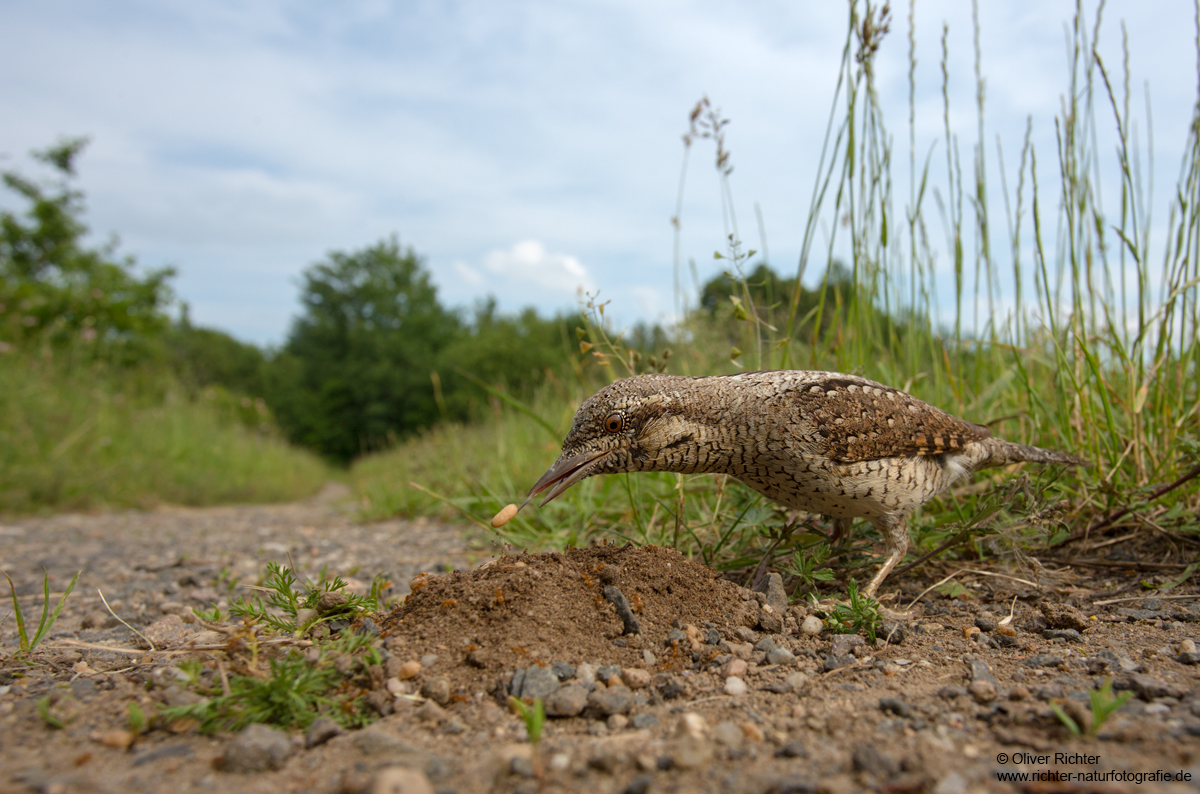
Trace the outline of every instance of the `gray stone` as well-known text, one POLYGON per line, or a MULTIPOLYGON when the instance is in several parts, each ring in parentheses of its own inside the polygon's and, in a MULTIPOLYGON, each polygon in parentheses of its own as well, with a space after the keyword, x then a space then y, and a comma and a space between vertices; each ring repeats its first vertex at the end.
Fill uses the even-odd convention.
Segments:
POLYGON ((781 575, 775 572, 770 572, 765 579, 761 580, 755 590, 766 594, 766 603, 771 606, 772 610, 781 616, 785 614, 788 607, 788 598, 783 583, 781 575))
POLYGON ((191 758, 194 754, 192 748, 186 745, 164 745, 151 750, 138 753, 133 762, 134 767, 163 760, 182 758, 191 758))
POLYGON ((772 634, 782 632, 784 625, 782 614, 771 609, 767 610, 768 605, 764 605, 764 608, 760 610, 758 617, 758 625, 762 630, 772 634))
POLYGON ((786 665, 795 663, 796 659, 795 655, 788 649, 782 646, 776 646, 767 652, 767 660, 770 664, 779 665, 786 665))
POLYGON ((1164 619, 1168 616, 1161 611, 1133 608, 1118 608, 1117 612, 1131 621, 1144 620, 1164 619))
POLYGON ((808 754, 807 750, 803 744, 799 741, 794 740, 786 743, 775 751, 775 756, 781 758, 806 758, 808 754))
POLYGON ((1060 657, 1049 654, 1037 654, 1024 660, 1023 664, 1028 667, 1032 668, 1053 667, 1059 667, 1064 665, 1064 660, 1060 657))
POLYGON ((1074 629, 1047 629, 1042 632, 1043 639, 1061 639, 1069 641, 1082 643, 1084 641, 1080 633, 1074 629))
POLYGON ((559 688, 546 699, 544 704, 547 715, 553 717, 571 717, 578 716, 586 707, 588 700, 589 690, 584 686, 577 684, 569 684, 559 688))
POLYGON ((865 640, 862 636, 855 634, 839 634, 833 636, 831 644, 830 654, 833 656, 843 656, 852 654, 855 647, 865 645, 865 640))
POLYGON ((1092 623, 1080 610, 1073 606, 1063 603, 1042 602, 1039 606, 1039 610, 1044 618, 1049 629, 1072 629, 1076 631, 1084 631, 1091 627, 1092 623))
POLYGON ((439 676, 424 682, 421 688, 421 695, 443 706, 449 703, 451 697, 450 684, 448 679, 443 676, 439 676))
POLYGON ((657 724, 659 722, 658 718, 654 713, 644 712, 633 716, 630 720, 630 725, 636 729, 645 729, 657 724))
POLYGON ((1140 671, 1143 667, 1131 659, 1122 651, 1111 649, 1102 649, 1088 659, 1089 671, 1094 674, 1098 674, 1110 671, 1115 672, 1131 673, 1140 671))
POLYGON ((900 771, 900 765, 897 760, 882 752, 874 744, 864 743, 855 748, 852 754, 852 762, 856 771, 868 773, 879 779, 886 779, 897 775, 900 771))
POLYGON ((957 685, 947 685, 938 690, 938 696, 944 699, 952 699, 960 696, 964 696, 968 694, 966 689, 964 687, 957 685))
POLYGON ((826 657, 823 668, 827 672, 855 664, 857 660, 853 655, 830 655, 826 657))
POLYGON ((434 788, 424 773, 420 771, 403 767, 391 767, 378 771, 371 785, 370 794, 434 794, 434 788))
POLYGON ((336 736, 344 734, 345 730, 333 720, 327 717, 318 717, 310 726, 306 734, 306 747, 311 748, 325 743, 336 736))
POLYGON ((788 674, 784 680, 792 692, 800 692, 807 684, 810 678, 806 673, 797 671, 788 674))
POLYGON ((987 680, 980 679, 971 682, 967 689, 978 704, 988 703, 996 699, 997 695, 997 688, 995 684, 987 680))
POLYGON ((1114 688, 1127 689, 1132 689, 1142 700, 1149 701, 1162 697, 1170 697, 1181 698, 1184 692, 1180 687, 1149 675, 1137 674, 1129 677, 1126 681, 1117 683, 1114 688))
POLYGON ((518 697, 531 700, 540 698, 544 701, 560 688, 559 678, 550 667, 535 666, 528 667, 522 679, 521 688, 518 697))
POLYGON ((631 690, 623 686, 617 686, 594 690, 589 694, 587 700, 588 705, 594 708, 604 716, 620 713, 628 713, 633 704, 633 695, 631 690))
POLYGON ((881 638, 891 645, 902 645, 907 638, 908 631, 904 623, 897 623, 883 622, 877 633, 877 637, 881 638))
POLYGON ((255 723, 248 726, 233 739, 226 751, 224 758, 223 769, 228 772, 239 773, 251 773, 280 769, 292 752, 293 746, 287 733, 260 723, 255 723))
POLYGON ((375 725, 357 732, 353 736, 352 742, 359 751, 366 755, 389 755, 412 754, 419 752, 413 746, 409 745, 380 725, 375 725))
MULTIPOLYGON (((157 620, 142 630, 142 635, 158 650, 177 648, 183 645, 194 633, 191 629, 184 625, 180 616, 175 614, 171 614, 157 620)), ((137 642, 140 646, 145 647, 144 641, 139 637, 137 642)))
POLYGON ((967 785, 966 779, 959 772, 953 771, 947 774, 939 780, 933 790, 933 794, 962 794, 966 791, 967 785))
POLYGON ((999 684, 986 661, 973 656, 964 657, 970 666, 970 677, 971 681, 985 681, 998 688, 999 684))
POLYGON ((733 629, 734 635, 738 637, 742 642, 754 643, 758 642, 759 638, 758 634, 751 628, 744 626, 738 626, 733 629))
POLYGON ((571 679, 575 677, 576 673, 574 666, 566 662, 560 661, 554 661, 550 668, 559 681, 563 681, 571 679))
POLYGON ((889 712, 901 717, 908 717, 912 715, 913 711, 912 706, 899 698, 884 697, 879 700, 879 708, 886 713, 889 712))
POLYGON ((712 728, 712 737, 716 743, 733 749, 740 748, 745 741, 745 735, 739 726, 731 722, 723 721, 712 728))
POLYGON ((613 676, 615 675, 619 676, 621 669, 620 665, 616 664, 601 665, 597 670, 596 676, 599 681, 606 682, 613 676))

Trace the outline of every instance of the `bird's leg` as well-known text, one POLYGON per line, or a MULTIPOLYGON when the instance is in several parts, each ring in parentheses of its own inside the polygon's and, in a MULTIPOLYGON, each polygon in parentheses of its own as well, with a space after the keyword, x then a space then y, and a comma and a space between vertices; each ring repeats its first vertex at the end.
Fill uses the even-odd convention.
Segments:
POLYGON ((847 536, 852 526, 852 519, 844 518, 833 518, 833 530, 829 537, 829 544, 831 548, 841 542, 843 538, 847 536))
POLYGON ((909 537, 904 516, 888 514, 871 521, 883 535, 888 556, 866 588, 862 591, 864 595, 875 598, 877 590, 888 574, 905 555, 909 542, 909 537))

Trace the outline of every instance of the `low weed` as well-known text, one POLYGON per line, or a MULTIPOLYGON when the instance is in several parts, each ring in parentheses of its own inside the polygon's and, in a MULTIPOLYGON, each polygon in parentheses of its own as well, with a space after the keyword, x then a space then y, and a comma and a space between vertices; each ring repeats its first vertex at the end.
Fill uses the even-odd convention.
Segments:
POLYGON ((1110 716, 1133 697, 1132 691, 1124 691, 1114 696, 1113 689, 1113 681, 1109 677, 1101 687, 1088 691, 1091 715, 1090 725, 1082 726, 1070 716, 1057 703, 1051 702, 1050 707, 1063 725, 1075 736, 1095 736, 1110 716))
MULTIPOLYGON (((233 601, 229 609, 230 618, 241 618, 241 627, 231 631, 224 659, 215 664, 216 672, 197 658, 183 659, 176 666, 187 687, 204 698, 200 703, 166 708, 160 716, 168 722, 194 720, 202 732, 233 731, 258 721, 289 729, 305 729, 317 716, 326 715, 345 727, 360 727, 372 721, 375 713, 364 701, 366 694, 382 684, 382 656, 376 635, 354 631, 348 623, 356 618, 373 616, 380 607, 388 579, 376 576, 367 595, 346 592, 349 583, 323 567, 315 581, 299 580, 293 568, 269 561, 258 585, 248 586, 257 594, 233 601), (259 626, 294 640, 304 637, 311 646, 306 652, 291 646, 278 654, 258 635, 259 626), (238 672, 227 675, 226 665, 238 672)), ((210 623, 219 623, 220 609, 196 610, 196 614, 210 623)))
POLYGON ((525 726, 531 747, 531 762, 535 777, 541 781, 544 774, 540 749, 542 735, 546 719, 544 704, 541 698, 536 698, 529 704, 514 696, 510 696, 508 700, 510 706, 521 718, 525 726))
POLYGON ((373 613, 379 608, 378 597, 382 579, 377 576, 368 595, 359 595, 342 592, 349 586, 340 576, 322 577, 316 582, 300 584, 293 570, 274 561, 268 562, 263 585, 250 586, 254 590, 265 595, 245 597, 230 604, 229 610, 231 615, 265 624, 280 632, 291 634, 304 633, 320 623, 340 618, 352 617, 361 613, 373 613))
POLYGON ((56 622, 65 604, 67 598, 73 590, 83 570, 77 572, 51 612, 50 607, 49 571, 44 571, 42 614, 37 628, 32 637, 29 637, 23 613, 18 600, 15 587, 7 573, 4 574, 9 586, 13 607, 13 612, 17 628, 19 648, 17 654, 18 658, 26 658, 37 648, 56 622))
POLYGON ((852 578, 847 585, 847 601, 837 603, 827 615, 827 624, 831 633, 838 634, 865 634, 870 642, 874 644, 876 637, 876 628, 880 625, 879 602, 873 598, 861 594, 856 581, 852 578))
POLYGON ((207 685, 199 675, 192 687, 206 699, 196 704, 168 707, 161 712, 161 717, 169 723, 181 720, 196 720, 201 732, 236 731, 252 723, 266 723, 286 729, 305 729, 319 716, 327 716, 345 727, 361 727, 373 721, 374 713, 362 699, 371 686, 370 668, 381 665, 382 659, 369 636, 348 632, 331 641, 317 646, 315 653, 304 653, 293 649, 270 661, 261 675, 240 674, 227 676, 224 682, 210 679, 207 685))

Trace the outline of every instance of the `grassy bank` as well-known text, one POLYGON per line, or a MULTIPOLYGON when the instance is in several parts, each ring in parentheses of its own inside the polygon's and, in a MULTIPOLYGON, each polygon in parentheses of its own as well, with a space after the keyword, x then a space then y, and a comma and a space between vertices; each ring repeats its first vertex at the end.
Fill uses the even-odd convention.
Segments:
POLYGON ((107 507, 143 507, 163 502, 189 505, 283 501, 311 496, 330 475, 330 469, 314 455, 291 448, 263 425, 262 407, 212 388, 190 397, 162 370, 108 370, 62 354, 55 357, 8 352, 0 357, 0 513, 107 507))
MULTIPOLYGON (((1160 531, 1200 536, 1200 477, 1188 478, 1200 463, 1200 138, 1200 112, 1193 118, 1163 234, 1152 237, 1146 189, 1136 164, 1153 153, 1137 150, 1126 75, 1092 49, 1099 32, 1080 12, 1074 19, 1064 109, 1054 120, 1059 150, 1041 153, 1027 137, 1014 160, 989 162, 982 74, 977 74, 979 139, 965 159, 950 125, 951 101, 943 62, 946 132, 940 141, 918 141, 910 119, 907 159, 899 156, 876 101, 872 59, 892 24, 883 6, 852 4, 838 90, 828 124, 792 295, 769 297, 748 276, 762 260, 741 241, 724 120, 707 101, 697 106, 685 145, 715 144, 725 217, 720 254, 738 288, 718 316, 693 309, 673 334, 669 371, 697 375, 772 368, 812 368, 856 373, 896 386, 1009 439, 1074 452, 1094 460, 1095 468, 1073 472, 989 473, 929 505, 912 523, 920 548, 957 539, 962 554, 985 554, 984 536, 992 550, 1056 543, 1127 508, 1160 531), (849 284, 806 300, 800 282, 813 273, 832 274, 837 257, 847 261, 849 284), (1114 169, 1099 169, 1096 128, 1109 124, 1119 143, 1114 169), (912 188, 906 200, 895 196, 893 174, 905 167, 912 188), (949 282, 954 307, 943 306, 949 282), (1116 175, 1101 189, 1100 173, 1116 175)), ((493 420, 473 427, 449 427, 357 465, 351 473, 369 515, 459 510, 484 521, 505 502, 517 501, 554 459, 574 408, 596 382, 658 367, 645 354, 635 357, 594 306, 582 335, 574 383, 546 389, 525 414, 500 404, 493 420), (444 496, 439 503, 409 481, 444 496)), ((674 545, 726 568, 796 551, 799 568, 826 563, 823 536, 734 483, 710 476, 620 475, 584 481, 544 510, 525 509, 503 536, 525 546, 558 546, 600 536, 674 545)), ((845 552, 838 565, 862 565, 864 546, 845 552)), ((914 97, 917 74, 910 37, 910 86, 914 97)))

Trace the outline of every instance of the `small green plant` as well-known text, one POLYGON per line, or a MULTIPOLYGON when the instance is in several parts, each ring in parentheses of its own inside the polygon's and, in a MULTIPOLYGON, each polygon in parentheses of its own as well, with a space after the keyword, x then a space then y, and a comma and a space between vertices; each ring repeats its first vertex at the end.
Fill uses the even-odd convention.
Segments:
POLYGON ((1120 708, 1134 696, 1130 690, 1114 695, 1112 678, 1108 678, 1100 688, 1089 691, 1090 708, 1092 716, 1091 724, 1086 731, 1056 703, 1051 702, 1050 707, 1061 722, 1074 736, 1081 736, 1085 735, 1094 736, 1111 715, 1120 708))
POLYGON ((532 751, 531 762, 535 776, 540 780, 543 776, 543 771, 540 752, 540 742, 546 718, 543 700, 537 697, 529 704, 514 696, 510 696, 508 700, 510 706, 521 718, 525 724, 532 751))
POLYGON ((148 720, 144 712, 138 703, 131 701, 127 707, 127 721, 129 730, 136 736, 140 735, 146 732, 149 726, 148 720))
POLYGON ((877 637, 875 631, 880 622, 878 601, 860 593, 856 580, 850 579, 847 587, 848 601, 836 605, 828 617, 828 626, 833 634, 865 633, 868 639, 873 643, 877 637))
POLYGON ((369 680, 353 681, 357 678, 369 679, 368 668, 381 663, 381 653, 371 644, 374 638, 363 634, 347 633, 320 648, 318 658, 314 661, 305 654, 292 650, 269 662, 265 676, 235 675, 228 676, 228 690, 214 684, 209 691, 200 691, 208 698, 196 704, 170 707, 161 712, 162 718, 170 722, 182 719, 196 719, 202 733, 239 730, 250 723, 266 723, 290 730, 307 728, 317 716, 326 715, 345 727, 362 727, 373 720, 372 713, 363 701, 363 690, 369 687, 369 680))
POLYGON ((192 611, 195 616, 209 623, 219 623, 222 619, 222 614, 221 610, 217 605, 213 605, 210 609, 206 610, 201 608, 192 607, 192 611))
POLYGON ((38 714, 46 725, 51 729, 60 730, 65 728, 65 722, 51 712, 51 698, 47 695, 36 701, 36 709, 38 714))
POLYGON ((300 585, 292 569, 283 566, 276 562, 268 562, 265 584, 253 588, 265 594, 265 598, 257 597, 243 598, 231 604, 229 614, 264 623, 281 632, 292 633, 306 630, 321 622, 365 612, 374 612, 378 606, 376 599, 377 589, 373 586, 371 594, 365 596, 343 593, 348 584, 338 576, 315 584, 300 585), (301 610, 314 610, 316 617, 302 621, 299 614, 301 610), (270 610, 277 610, 281 615, 270 610))
POLYGON ((827 582, 833 580, 833 571, 825 565, 829 558, 831 550, 828 544, 823 542, 803 550, 797 549, 793 554, 792 560, 784 570, 801 581, 799 586, 807 589, 812 587, 818 582, 827 582))
POLYGON ((175 666, 185 677, 188 685, 190 686, 198 684, 205 665, 201 659, 194 657, 189 657, 178 662, 175 666))
POLYGON ((64 592, 60 597, 54 610, 50 613, 50 593, 48 571, 44 571, 43 586, 43 606, 41 618, 37 629, 32 638, 28 636, 25 622, 13 583, 7 573, 4 574, 10 588, 14 615, 18 631, 19 647, 18 656, 25 657, 35 650, 58 619, 67 598, 73 590, 83 570, 77 572, 64 592))

